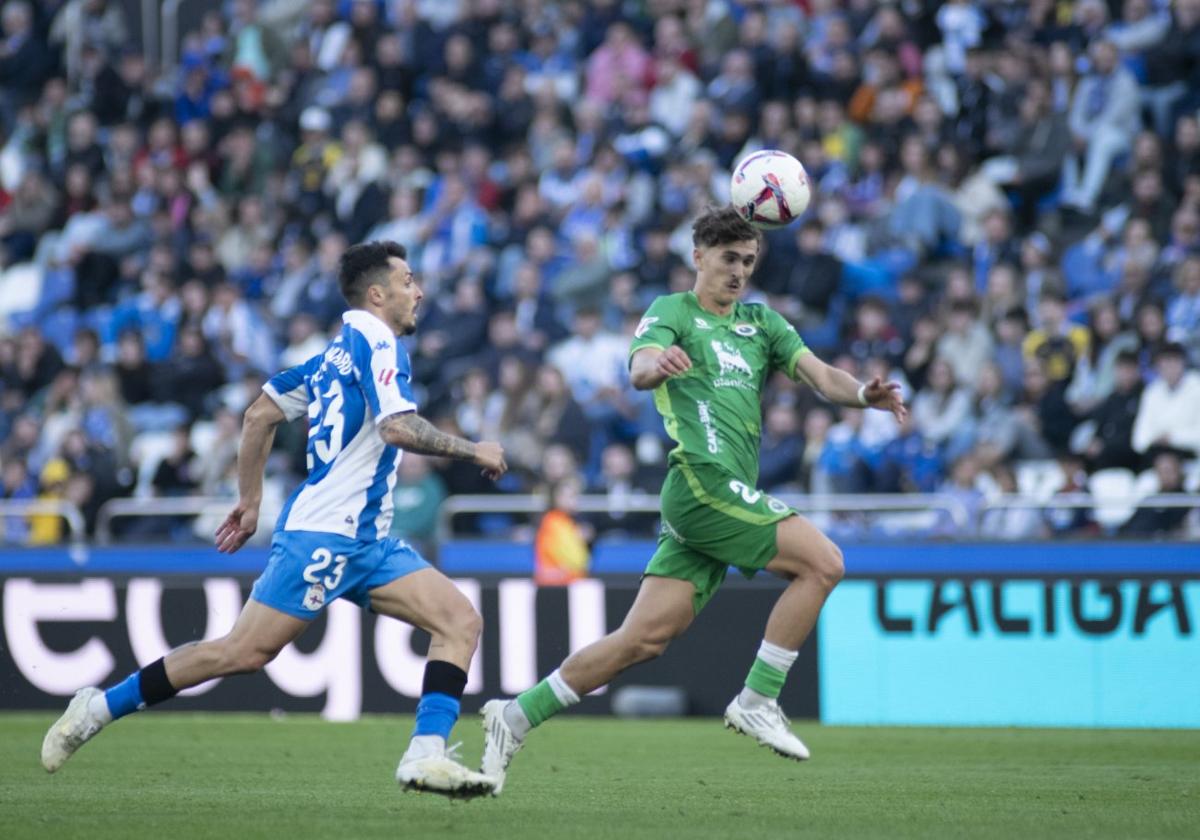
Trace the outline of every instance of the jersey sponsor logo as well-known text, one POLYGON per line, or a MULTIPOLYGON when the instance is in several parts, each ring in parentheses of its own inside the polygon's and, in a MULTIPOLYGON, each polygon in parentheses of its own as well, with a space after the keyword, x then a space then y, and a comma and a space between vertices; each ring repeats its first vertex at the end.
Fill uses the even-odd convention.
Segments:
POLYGON ((380 383, 385 386, 390 386, 396 376, 396 369, 392 368, 380 370, 377 378, 380 383))
POLYGON ((718 454, 720 447, 710 408, 708 402, 702 400, 697 402, 698 417, 705 431, 707 449, 710 454, 718 454))
POLYGON ((636 339, 643 337, 652 325, 656 322, 660 320, 660 318, 656 316, 646 316, 640 321, 634 333, 636 339))
POLYGON ((695 326, 699 329, 708 330, 712 329, 711 325, 704 319, 697 316, 694 319, 695 326))
POLYGON ((739 336, 748 337, 754 336, 757 332, 757 328, 753 325, 742 323, 744 324, 738 324, 733 327, 733 331, 739 336))
POLYGON ((374 345, 374 351, 384 351, 390 349, 392 345, 386 340, 381 340, 374 345))
POLYGON ((748 376, 754 375, 749 364, 738 349, 722 341, 712 340, 711 346, 716 355, 720 370, 719 375, 723 377, 735 372, 742 373, 748 376))

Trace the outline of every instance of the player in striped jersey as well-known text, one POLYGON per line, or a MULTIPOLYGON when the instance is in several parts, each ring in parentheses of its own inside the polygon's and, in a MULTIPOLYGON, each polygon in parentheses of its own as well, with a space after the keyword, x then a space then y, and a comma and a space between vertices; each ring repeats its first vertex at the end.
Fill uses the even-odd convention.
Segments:
POLYGON ((492 792, 492 779, 463 767, 446 749, 481 628, 481 618, 464 595, 405 542, 388 537, 397 468, 404 451, 473 461, 493 480, 507 469, 499 443, 467 441, 438 431, 417 413, 408 354, 397 339, 414 331, 422 294, 401 245, 387 241, 353 246, 343 256, 338 270, 342 293, 352 308, 343 315, 343 328, 321 354, 272 378, 246 413, 239 459, 239 502, 216 533, 217 548, 225 553, 238 550, 257 530, 264 468, 278 424, 308 415, 308 477, 290 497, 277 522, 268 563, 232 631, 221 639, 186 644, 106 690, 83 688, 47 734, 41 751, 44 768, 53 773, 83 744, 113 720, 169 698, 184 689, 217 677, 260 670, 301 633, 329 602, 342 597, 428 631, 432 635, 413 737, 395 773, 401 786, 461 797, 492 792))

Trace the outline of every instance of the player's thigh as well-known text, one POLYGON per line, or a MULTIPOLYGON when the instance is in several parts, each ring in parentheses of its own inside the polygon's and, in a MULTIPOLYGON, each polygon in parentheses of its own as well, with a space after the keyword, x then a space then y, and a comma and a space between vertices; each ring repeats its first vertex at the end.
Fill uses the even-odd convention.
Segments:
POLYGON ((796 514, 777 523, 775 537, 777 553, 766 566, 767 570, 787 579, 809 576, 815 574, 835 584, 842 577, 843 571, 842 553, 838 546, 805 517, 796 514))
MULTIPOLYGON (((672 606, 686 597, 691 611, 689 619, 697 615, 712 598, 723 583, 728 571, 728 565, 680 542, 664 532, 644 572, 643 586, 654 581, 665 581, 662 586, 655 585, 655 591, 669 592, 672 606)), ((640 591, 635 607, 644 599, 640 591)))
POLYGON ((619 630, 645 641, 665 643, 681 635, 690 625, 696 613, 693 604, 696 588, 690 580, 658 576, 648 572, 642 581, 637 595, 619 630))
POLYGON ((236 651, 261 653, 273 658, 285 646, 300 636, 309 625, 308 621, 302 620, 255 600, 248 600, 230 632, 225 638, 224 642, 236 651))
POLYGON ((392 580, 369 591, 370 608, 376 612, 404 621, 434 634, 445 635, 478 635, 481 621, 475 608, 449 578, 433 567, 426 567, 392 580))
POLYGON ((688 549, 710 559, 722 568, 734 566, 746 577, 752 577, 767 566, 778 553, 777 524, 796 514, 786 504, 722 469, 707 464, 678 470, 679 479, 663 484, 663 521, 673 526, 667 532, 688 549))

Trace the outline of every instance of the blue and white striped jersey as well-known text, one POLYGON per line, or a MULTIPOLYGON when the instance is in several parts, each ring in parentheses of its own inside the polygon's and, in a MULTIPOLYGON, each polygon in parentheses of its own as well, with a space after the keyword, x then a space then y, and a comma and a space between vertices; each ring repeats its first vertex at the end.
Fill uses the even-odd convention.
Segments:
POLYGON ((410 383, 411 371, 409 355, 386 324, 365 310, 350 310, 343 315, 344 327, 323 352, 305 363, 276 374, 262 388, 291 421, 307 412, 309 419, 307 458, 309 476, 288 499, 276 525, 276 531, 312 531, 338 534, 353 539, 372 541, 385 537, 390 530, 393 509, 392 494, 403 451, 382 441, 376 425, 392 414, 417 410, 410 383))

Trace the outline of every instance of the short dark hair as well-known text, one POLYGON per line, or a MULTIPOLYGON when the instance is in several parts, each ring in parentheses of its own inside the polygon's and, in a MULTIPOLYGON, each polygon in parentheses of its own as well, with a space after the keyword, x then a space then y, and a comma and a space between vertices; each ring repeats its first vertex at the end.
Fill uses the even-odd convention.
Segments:
POLYGON ((1187 352, 1182 344, 1177 342, 1167 342, 1158 346, 1153 353, 1152 359, 1155 363, 1160 359, 1166 357, 1174 357, 1185 361, 1187 357, 1187 352))
POLYGON ((393 257, 401 259, 407 259, 407 250, 403 245, 390 241, 375 241, 355 245, 347 249, 342 255, 339 262, 339 284, 341 292, 349 305, 354 306, 362 305, 368 286, 383 283, 390 268, 389 261, 393 257))
POLYGON ((748 241, 759 242, 760 236, 759 231, 742 217, 736 209, 728 205, 720 208, 715 207, 707 209, 693 224, 693 242, 696 247, 710 247, 748 241))

